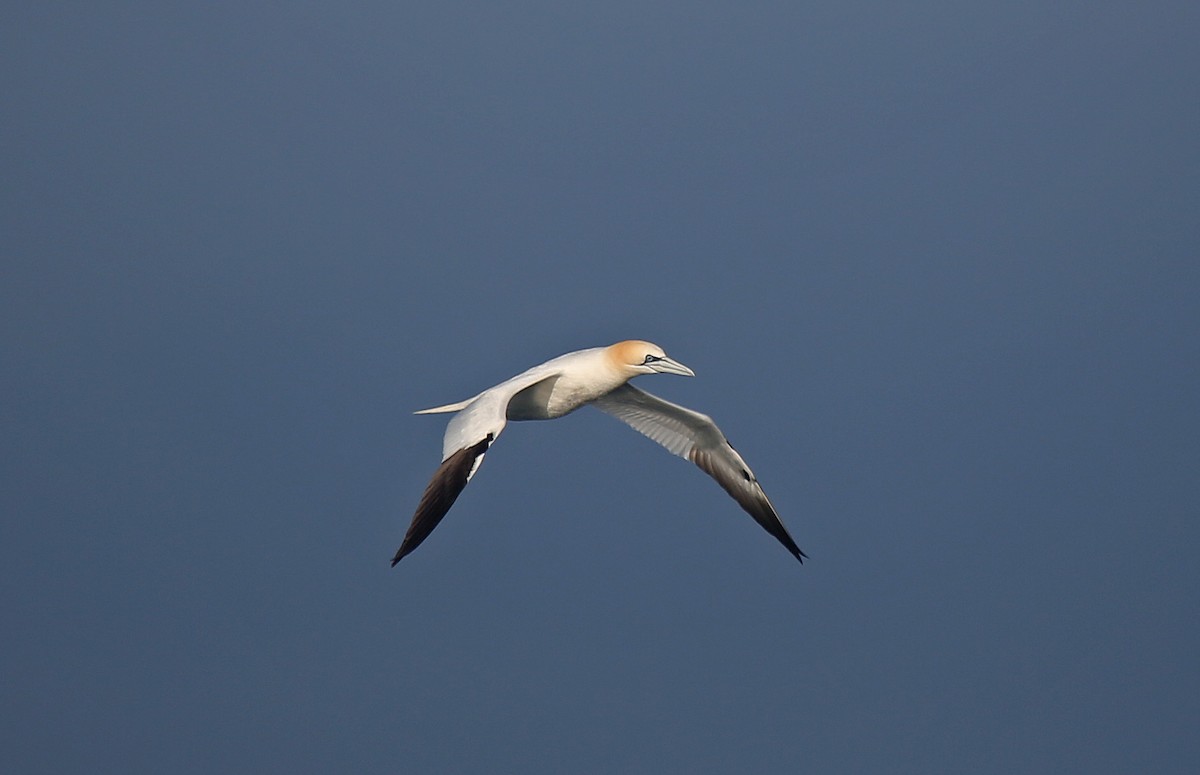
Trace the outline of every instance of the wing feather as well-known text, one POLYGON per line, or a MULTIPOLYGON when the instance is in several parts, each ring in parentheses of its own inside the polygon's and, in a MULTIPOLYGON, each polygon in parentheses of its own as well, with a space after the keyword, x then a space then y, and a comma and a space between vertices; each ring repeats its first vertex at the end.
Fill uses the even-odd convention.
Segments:
POLYGON ((507 408, 513 397, 522 391, 560 373, 565 356, 532 368, 481 393, 472 399, 419 412, 430 413, 458 410, 448 423, 443 438, 443 459, 422 496, 402 543, 391 561, 393 567, 422 543, 439 524, 478 469, 488 448, 502 432, 507 422, 507 408))
POLYGON ((716 481, 761 526, 801 562, 806 556, 795 543, 751 470, 710 417, 660 398, 627 383, 593 402, 596 407, 622 421, 676 455, 688 459, 716 481))
POLYGON ((401 545, 391 561, 393 567, 404 557, 418 547, 430 534, 448 512, 481 462, 492 439, 490 435, 473 446, 456 451, 443 461, 432 477, 421 499, 401 545))

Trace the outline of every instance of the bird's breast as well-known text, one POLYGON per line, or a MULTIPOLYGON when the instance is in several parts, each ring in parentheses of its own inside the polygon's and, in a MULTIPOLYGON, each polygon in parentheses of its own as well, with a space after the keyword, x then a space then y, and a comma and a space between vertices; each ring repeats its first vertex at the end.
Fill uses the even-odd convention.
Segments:
POLYGON ((557 380, 549 394, 546 409, 548 418, 560 417, 611 391, 614 387, 607 384, 599 384, 594 380, 587 380, 571 379, 567 374, 557 380))
POLYGON ((506 413, 508 420, 544 420, 558 418, 609 392, 616 386, 611 379, 598 379, 593 375, 558 374, 544 379, 518 392, 509 402, 506 413))

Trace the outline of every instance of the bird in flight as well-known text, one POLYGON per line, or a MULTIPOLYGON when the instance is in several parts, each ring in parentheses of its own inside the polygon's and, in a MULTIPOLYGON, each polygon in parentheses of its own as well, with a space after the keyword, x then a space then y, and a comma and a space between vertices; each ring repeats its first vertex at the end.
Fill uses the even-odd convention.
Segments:
POLYGON ((444 517, 481 464, 485 454, 509 421, 557 419, 588 403, 622 421, 675 454, 693 462, 727 491, 749 515, 802 563, 805 556, 789 534, 749 466, 708 416, 667 401, 628 384, 633 377, 655 373, 694 376, 694 371, 667 356, 661 347, 647 341, 629 340, 606 346, 570 352, 531 368, 464 401, 423 410, 415 414, 454 413, 443 437, 443 459, 423 494, 404 539, 391 562, 392 567, 421 544, 444 517))

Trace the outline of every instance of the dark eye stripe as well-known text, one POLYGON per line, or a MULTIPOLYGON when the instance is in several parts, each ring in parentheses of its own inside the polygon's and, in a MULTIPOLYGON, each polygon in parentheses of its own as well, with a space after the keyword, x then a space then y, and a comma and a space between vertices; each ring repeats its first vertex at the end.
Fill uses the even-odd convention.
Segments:
POLYGON ((662 358, 651 354, 647 354, 643 363, 647 364, 658 361, 663 360, 662 358))

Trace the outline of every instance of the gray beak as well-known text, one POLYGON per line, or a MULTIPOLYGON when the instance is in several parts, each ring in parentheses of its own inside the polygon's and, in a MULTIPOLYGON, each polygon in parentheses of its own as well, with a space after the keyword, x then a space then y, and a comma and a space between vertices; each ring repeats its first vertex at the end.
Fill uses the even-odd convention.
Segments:
POLYGON ((650 367, 659 373, 674 374, 683 376, 694 377, 695 373, 691 369, 669 357, 665 357, 660 360, 652 363, 650 367))

